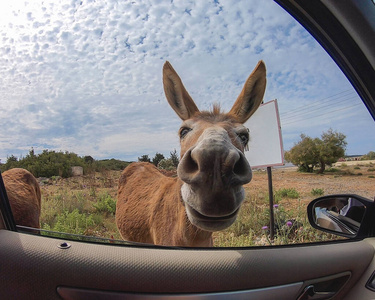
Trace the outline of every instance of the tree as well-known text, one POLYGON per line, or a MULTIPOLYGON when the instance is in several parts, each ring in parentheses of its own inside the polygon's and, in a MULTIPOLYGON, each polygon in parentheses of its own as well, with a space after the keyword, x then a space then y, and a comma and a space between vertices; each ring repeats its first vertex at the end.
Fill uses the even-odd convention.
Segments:
POLYGON ((92 164, 94 162, 94 158, 91 156, 84 156, 84 158, 83 159, 86 164, 92 164))
POLYGON ((345 139, 347 139, 345 135, 336 131, 331 130, 330 128, 327 132, 323 132, 321 139, 318 143, 317 147, 319 151, 319 161, 320 169, 317 173, 324 173, 326 165, 331 165, 339 160, 338 159, 344 156, 347 143, 345 139))
POLYGON ((316 140, 309 137, 303 134, 300 135, 301 140, 293 147, 289 151, 285 152, 285 159, 290 162, 299 167, 299 171, 306 172, 313 172, 314 167, 319 163, 319 153, 316 144, 316 140))
POLYGON ((172 162, 174 167, 177 168, 177 167, 179 163, 179 159, 176 149, 173 150, 175 151, 170 152, 170 159, 172 162))
POLYGON ((317 138, 312 138, 302 134, 300 135, 301 141, 294 145, 290 150, 285 153, 285 159, 298 166, 300 171, 307 172, 313 172, 314 167, 320 166, 318 173, 324 173, 326 165, 331 165, 339 159, 339 158, 344 156, 347 143, 345 135, 336 131, 330 129, 326 132, 322 132, 321 139, 317 138))
POLYGON ((167 159, 164 159, 159 162, 158 167, 159 169, 170 170, 174 170, 175 168, 174 164, 171 158, 167 159))
POLYGON ((148 162, 150 163, 151 161, 148 155, 143 155, 140 157, 138 157, 138 161, 141 162, 148 162))
POLYGON ((13 168, 19 167, 19 162, 17 157, 13 155, 11 155, 7 157, 7 160, 5 164, 1 165, 1 171, 4 172, 6 170, 13 168))
POLYGON ((373 151, 371 151, 369 152, 360 159, 362 160, 375 160, 375 152, 373 151))
POLYGON ((164 159, 165 159, 164 155, 160 153, 156 153, 153 159, 152 158, 152 163, 156 166, 158 166, 159 162, 164 159))

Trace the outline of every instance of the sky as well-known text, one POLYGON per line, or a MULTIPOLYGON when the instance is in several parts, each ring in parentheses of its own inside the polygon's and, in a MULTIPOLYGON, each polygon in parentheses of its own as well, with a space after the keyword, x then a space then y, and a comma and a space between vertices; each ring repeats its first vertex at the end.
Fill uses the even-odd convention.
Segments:
POLYGON ((278 5, 270 0, 234 1, 225 0, 203 1, 166 1, 156 0, 134 1, 95 0, 27 1, 0 1, 0 160, 4 163, 9 155, 23 157, 33 148, 36 154, 47 150, 74 152, 81 156, 90 155, 96 159, 114 158, 131 161, 147 153, 151 158, 158 152, 167 156, 175 149, 179 151, 178 131, 181 121, 167 103, 162 87, 162 66, 167 59, 179 74, 186 88, 201 110, 209 110, 213 103, 219 103, 224 110, 229 110, 239 94, 245 81, 259 60, 263 60, 267 67, 267 85, 264 101, 278 100, 284 149, 288 150, 298 141, 301 133, 317 138, 330 128, 346 134, 348 146, 345 152, 349 155, 364 154, 375 150, 375 126, 372 118, 348 81, 328 55, 310 35, 278 5))

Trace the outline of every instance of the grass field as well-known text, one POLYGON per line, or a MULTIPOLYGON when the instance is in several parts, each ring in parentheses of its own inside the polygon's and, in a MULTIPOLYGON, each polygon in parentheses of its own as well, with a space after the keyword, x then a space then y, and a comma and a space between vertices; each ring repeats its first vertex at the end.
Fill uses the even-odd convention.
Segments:
MULTIPOLYGON (((269 221, 269 206, 267 173, 263 170, 254 171, 253 180, 245 186, 246 198, 235 223, 229 228, 223 231, 214 233, 214 245, 220 247, 255 246, 260 245, 304 243, 338 238, 316 230, 307 223, 306 206, 312 200, 322 195, 341 193, 352 193, 373 199, 375 194, 375 163, 360 162, 352 165, 343 164, 328 170, 324 175, 300 173, 294 168, 286 168, 274 169, 272 173, 275 202, 275 218, 277 230, 274 241, 270 241, 268 229, 269 221)), ((42 229, 99 237, 121 239, 115 224, 115 213, 117 184, 121 171, 104 171, 79 177, 64 179, 57 177, 46 179, 41 182, 42 197, 42 210, 41 221, 42 229)))

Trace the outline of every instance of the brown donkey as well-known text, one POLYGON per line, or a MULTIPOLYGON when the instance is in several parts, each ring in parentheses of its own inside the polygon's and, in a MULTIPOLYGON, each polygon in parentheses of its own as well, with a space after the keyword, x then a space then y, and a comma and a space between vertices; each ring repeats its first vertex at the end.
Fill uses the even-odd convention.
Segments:
POLYGON ((169 62, 165 63, 163 69, 163 82, 166 97, 170 105, 183 121, 179 131, 181 150, 181 158, 177 170, 178 178, 165 177, 150 163, 133 163, 124 170, 119 180, 116 222, 121 235, 125 240, 163 245, 200 247, 212 246, 212 232, 228 228, 235 220, 244 197, 243 185, 250 182, 252 178, 252 172, 243 152, 249 141, 248 129, 243 125, 257 109, 261 103, 264 95, 266 83, 266 70, 264 62, 260 61, 246 82, 238 98, 229 113, 222 113, 217 105, 212 112, 200 111, 184 87, 180 78, 169 62))
POLYGON ((39 184, 33 175, 27 170, 19 168, 15 168, 4 172, 2 175, 4 183, 14 218, 16 224, 19 225, 36 228, 40 228, 39 220, 41 211, 41 194, 39 184))

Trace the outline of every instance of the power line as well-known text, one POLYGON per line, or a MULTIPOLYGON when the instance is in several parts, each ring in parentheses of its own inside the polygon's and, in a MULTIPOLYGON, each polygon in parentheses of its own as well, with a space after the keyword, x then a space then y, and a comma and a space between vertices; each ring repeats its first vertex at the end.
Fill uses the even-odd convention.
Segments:
POLYGON ((341 98, 327 102, 316 102, 312 105, 307 105, 299 108, 295 110, 292 110, 282 114, 283 116, 290 117, 290 116, 299 114, 301 112, 318 107, 319 108, 323 108, 327 106, 329 106, 336 105, 349 100, 355 98, 355 95, 346 95, 341 98))
MULTIPOLYGON (((340 98, 338 98, 336 102, 338 102, 342 99, 341 97, 345 96, 349 96, 350 94, 354 94, 356 93, 352 90, 345 90, 345 91, 338 93, 328 97, 322 99, 318 101, 308 105, 303 105, 296 108, 283 113, 283 115, 293 114, 294 113, 302 110, 302 111, 315 106, 320 106, 325 103, 328 99, 340 96, 340 98), (351 92, 345 95, 341 95, 346 93, 349 92, 351 92)), ((330 103, 333 103, 331 102, 336 100, 331 100, 330 103)))
POLYGON ((282 124, 283 126, 298 122, 299 122, 314 118, 318 118, 322 117, 326 115, 328 115, 335 112, 344 110, 355 107, 356 106, 361 105, 361 103, 358 103, 351 106, 346 107, 330 111, 324 113, 317 116, 315 115, 310 117, 306 117, 302 119, 297 120, 284 123, 282 121, 282 124))
MULTIPOLYGON (((337 107, 337 103, 328 103, 328 104, 311 109, 305 112, 296 113, 292 115, 285 117, 285 115, 283 115, 280 117, 284 120, 288 120, 301 117, 302 116, 308 115, 315 112, 320 111, 325 111, 333 106, 337 107)), ((349 104, 350 101, 351 103, 354 98, 355 100, 355 97, 351 97, 349 98, 340 100, 341 107, 344 104, 349 104)))

